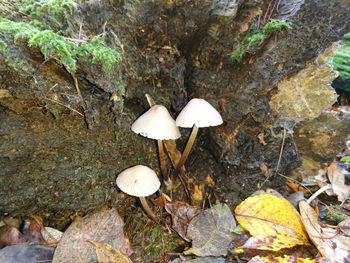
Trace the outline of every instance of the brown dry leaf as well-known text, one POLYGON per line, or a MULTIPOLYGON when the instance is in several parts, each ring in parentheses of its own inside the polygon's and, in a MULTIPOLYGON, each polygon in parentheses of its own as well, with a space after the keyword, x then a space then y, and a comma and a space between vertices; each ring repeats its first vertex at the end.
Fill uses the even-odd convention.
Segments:
POLYGON ((123 222, 115 208, 110 209, 104 208, 87 215, 75 223, 70 225, 68 229, 64 233, 61 240, 56 248, 52 263, 72 262, 79 263, 96 262, 97 258, 97 255, 95 251, 89 243, 85 242, 85 240, 93 240, 96 242, 102 242, 109 243, 112 247, 121 251, 127 251, 128 247, 128 241, 123 232, 123 222))
POLYGON ((99 242, 95 242, 90 240, 86 240, 86 242, 88 242, 95 246, 96 250, 97 258, 99 263, 132 263, 132 262, 129 257, 123 254, 118 250, 114 249, 113 247, 106 243, 99 242))
MULTIPOLYGON (((169 157, 174 167, 176 167, 177 164, 181 157, 181 152, 177 149, 176 145, 175 140, 164 140, 163 142, 164 144, 169 157)), ((185 169, 184 165, 181 169, 181 172, 184 173, 185 169)))
POLYGON ((338 201, 343 202, 346 198, 350 196, 350 188, 349 186, 345 184, 345 177, 343 172, 338 168, 337 164, 333 162, 327 169, 327 174, 329 179, 331 183, 333 192, 337 195, 338 199, 338 201))
POLYGON ((237 221, 253 236, 242 246, 245 248, 250 248, 276 251, 285 248, 292 247, 296 245, 308 245, 307 237, 304 231, 300 216, 296 209, 285 199, 269 194, 263 194, 250 197, 245 200, 235 209, 235 213, 242 216, 236 216, 237 221))
POLYGON ((200 209, 194 206, 192 206, 184 202, 177 201, 173 201, 175 202, 167 203, 165 206, 166 211, 171 215, 172 219, 172 228, 185 240, 189 242, 191 241, 186 237, 186 235, 187 227, 193 217, 197 216, 201 211, 200 209))
POLYGON ((334 228, 323 228, 319 225, 318 221, 318 217, 316 213, 312 207, 305 201, 301 201, 299 204, 300 211, 302 220, 310 238, 318 249, 320 253, 332 263, 341 263, 346 262, 346 259, 350 258, 350 238, 342 235, 334 228))
POLYGON ((214 186, 215 184, 215 182, 213 178, 208 174, 206 178, 205 179, 206 183, 210 186, 214 186))
POLYGON ((202 202, 203 198, 203 191, 204 187, 203 184, 199 184, 201 185, 194 185, 194 191, 191 195, 191 197, 193 204, 200 206, 202 202))
POLYGON ((266 257, 256 256, 255 257, 251 259, 248 263, 288 263, 292 262, 299 263, 328 263, 330 262, 326 260, 321 258, 313 259, 297 258, 293 256, 279 257, 270 256, 266 257))
POLYGON ((339 223, 338 225, 341 231, 345 234, 349 236, 350 236, 350 218, 348 219, 347 219, 339 223))

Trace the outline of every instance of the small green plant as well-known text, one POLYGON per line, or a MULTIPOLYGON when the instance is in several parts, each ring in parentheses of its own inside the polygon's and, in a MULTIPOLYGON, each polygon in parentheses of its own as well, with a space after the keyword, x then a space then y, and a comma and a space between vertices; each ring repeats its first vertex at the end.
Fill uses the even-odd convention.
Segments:
POLYGON ((327 213, 326 218, 326 220, 330 221, 330 222, 335 224, 336 225, 340 223, 340 222, 345 220, 348 219, 348 216, 347 216, 341 212, 341 207, 340 209, 339 205, 330 205, 330 207, 329 207, 332 211, 334 213, 327 213))
POLYGON ((239 62, 245 54, 255 48, 272 34, 280 31, 285 28, 286 29, 291 29, 290 25, 284 21, 278 20, 273 20, 269 22, 262 28, 263 29, 251 27, 249 30, 247 35, 243 38, 238 47, 233 53, 230 57, 238 62, 239 62))
POLYGON ((342 162, 350 162, 350 156, 346 156, 344 157, 343 157, 339 160, 342 162))

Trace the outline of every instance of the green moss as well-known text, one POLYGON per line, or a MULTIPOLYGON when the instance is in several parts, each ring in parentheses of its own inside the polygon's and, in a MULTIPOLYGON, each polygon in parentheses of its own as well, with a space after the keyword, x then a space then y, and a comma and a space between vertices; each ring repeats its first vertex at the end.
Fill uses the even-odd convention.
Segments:
MULTIPOLYGON (((41 21, 45 20, 46 24, 50 24, 52 28, 53 27, 60 27, 69 19, 73 12, 77 10, 77 5, 75 1, 69 0, 20 0, 19 2, 21 5, 21 11, 29 14, 33 18, 37 18, 41 21)), ((49 29, 46 26, 45 29, 49 29)))
POLYGON ((152 257, 158 257, 160 256, 162 252, 171 251, 172 251, 177 247, 178 239, 177 235, 173 232, 164 232, 163 230, 163 238, 164 240, 162 242, 162 230, 160 225, 156 225, 151 231, 149 240, 151 244, 152 245, 148 248, 146 253, 150 255, 152 257))
POLYGON ((51 30, 45 30, 41 31, 34 26, 33 25, 21 22, 16 22, 5 19, 0 19, 0 31, 9 35, 14 39, 15 43, 19 44, 19 41, 27 42, 29 47, 38 47, 46 59, 54 58, 61 62, 68 70, 74 72, 76 68, 77 59, 81 59, 92 64, 99 64, 110 75, 113 70, 122 59, 122 53, 114 49, 109 47, 102 41, 98 39, 95 39, 90 42, 82 43, 80 46, 67 39, 51 30))
POLYGON ((98 39, 95 39, 90 42, 86 42, 81 44, 79 49, 78 52, 78 56, 84 58, 90 58, 91 63, 96 64, 101 64, 107 72, 111 72, 114 68, 117 63, 121 62, 122 58, 122 56, 120 52, 107 46, 106 45, 105 43, 98 39))
POLYGON ((347 216, 341 212, 341 208, 337 205, 330 205, 330 207, 329 207, 332 211, 334 213, 327 213, 326 217, 326 221, 327 220, 336 225, 338 225, 340 222, 345 220, 348 219, 348 216, 347 216))
POLYGON ((69 70, 74 71, 76 70, 76 51, 77 47, 71 42, 66 40, 66 39, 50 30, 45 30, 39 32, 28 40, 28 46, 30 47, 34 46, 39 48, 42 54, 44 54, 45 59, 53 57, 58 57, 59 61, 69 70))
POLYGON ((7 44, 2 40, 0 40, 0 52, 4 51, 5 49, 6 51, 7 44))
POLYGON ((263 32, 266 34, 282 31, 280 30, 284 29, 292 29, 292 28, 287 22, 280 20, 272 20, 266 24, 263 29, 263 32))
POLYGON ((339 78, 343 80, 348 85, 344 85, 342 88, 346 91, 350 92, 350 33, 347 33, 343 42, 338 48, 333 59, 330 62, 333 66, 335 70, 339 72, 339 78))
POLYGON ((246 53, 254 49, 255 48, 272 34, 280 31, 285 28, 286 29, 291 29, 290 25, 284 21, 278 20, 273 20, 269 22, 262 28, 263 29, 253 27, 249 29, 247 34, 242 40, 239 45, 237 49, 232 53, 231 58, 239 62, 246 53))

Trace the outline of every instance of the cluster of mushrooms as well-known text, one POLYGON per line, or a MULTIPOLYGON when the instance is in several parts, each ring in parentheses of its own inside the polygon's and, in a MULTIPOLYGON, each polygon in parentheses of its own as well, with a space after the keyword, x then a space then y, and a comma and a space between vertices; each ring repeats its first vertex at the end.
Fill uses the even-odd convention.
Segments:
MULTIPOLYGON (((196 137, 199 127, 217 126, 223 123, 222 117, 215 108, 203 99, 194 98, 182 109, 175 121, 164 106, 160 105, 154 105, 146 112, 137 119, 132 125, 131 129, 132 131, 145 137, 157 140, 161 172, 163 177, 164 184, 169 188, 172 184, 171 178, 168 174, 165 164, 165 158, 163 140, 177 140, 181 135, 178 127, 189 128, 193 128, 185 148, 173 172, 173 177, 179 174, 189 154, 196 137)), ((148 205, 145 197, 152 195, 159 189, 161 184, 155 172, 147 166, 142 165, 138 165, 127 169, 120 173, 116 180, 116 184, 123 192, 132 196, 139 197, 142 205, 146 213, 156 222, 160 224, 165 225, 152 211, 148 205)))

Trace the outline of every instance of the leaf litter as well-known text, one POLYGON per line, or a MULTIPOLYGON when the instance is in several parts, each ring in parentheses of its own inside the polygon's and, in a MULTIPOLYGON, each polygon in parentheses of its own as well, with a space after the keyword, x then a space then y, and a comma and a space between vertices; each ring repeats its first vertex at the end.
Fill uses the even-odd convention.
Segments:
POLYGON ((71 262, 81 263, 96 262, 98 258, 95 247, 90 243, 85 241, 96 242, 100 242, 108 244, 115 250, 126 253, 128 249, 128 242, 124 235, 123 228, 123 222, 115 208, 109 209, 104 208, 91 214, 89 214, 77 222, 69 226, 69 227, 64 233, 61 240, 58 245, 55 252, 52 263, 71 262))
POLYGON ((229 231, 237 226, 229 207, 225 204, 219 204, 210 209, 208 209, 202 212, 191 221, 186 234, 187 238, 192 239, 192 248, 184 252, 185 255, 193 254, 199 256, 223 256, 227 255, 228 247, 233 239, 233 234, 229 231))

